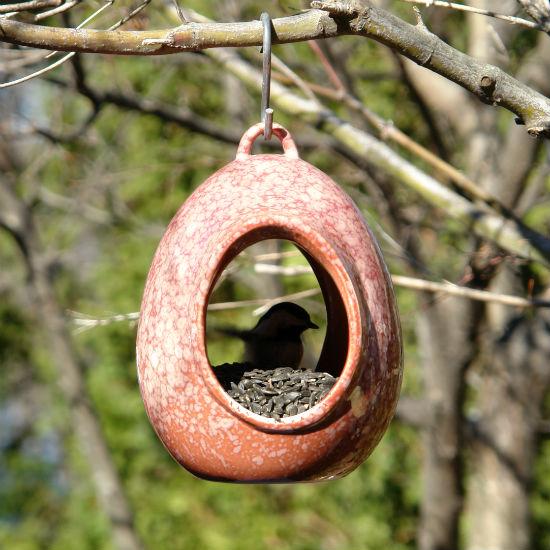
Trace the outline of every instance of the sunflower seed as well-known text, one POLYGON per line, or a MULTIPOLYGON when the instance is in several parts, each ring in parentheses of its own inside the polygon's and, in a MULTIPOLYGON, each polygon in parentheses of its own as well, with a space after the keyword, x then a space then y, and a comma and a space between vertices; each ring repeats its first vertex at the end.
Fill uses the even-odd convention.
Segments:
POLYGON ((307 371, 303 369, 292 369, 288 367, 282 367, 266 370, 257 369, 246 363, 226 364, 214 367, 214 371, 220 383, 230 397, 254 413, 278 420, 282 417, 287 417, 302 413, 314 406, 325 397, 338 380, 328 373, 307 371))

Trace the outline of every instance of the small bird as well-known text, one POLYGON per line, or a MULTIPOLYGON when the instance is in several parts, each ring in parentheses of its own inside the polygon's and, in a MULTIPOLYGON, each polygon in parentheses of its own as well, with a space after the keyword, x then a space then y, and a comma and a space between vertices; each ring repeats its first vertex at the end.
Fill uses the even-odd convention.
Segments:
POLYGON ((318 329, 317 325, 312 322, 307 311, 299 305, 289 302, 282 302, 271 307, 259 320, 255 327, 249 330, 242 330, 230 328, 218 328, 217 331, 227 335, 239 338, 244 341, 245 345, 244 361, 253 364, 255 368, 266 370, 281 367, 299 368, 303 353, 303 346, 301 338, 302 333, 309 328, 318 329))

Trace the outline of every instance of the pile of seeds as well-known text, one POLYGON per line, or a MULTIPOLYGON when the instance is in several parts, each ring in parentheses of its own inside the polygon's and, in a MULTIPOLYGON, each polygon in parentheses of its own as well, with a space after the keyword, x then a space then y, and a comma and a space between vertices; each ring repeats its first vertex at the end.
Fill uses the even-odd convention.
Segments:
POLYGON ((240 363, 231 364, 227 363, 213 368, 221 384, 229 396, 248 409, 257 414, 267 417, 276 419, 293 416, 306 411, 314 406, 324 398, 338 379, 327 373, 284 367, 267 370, 253 368, 252 364, 240 363))

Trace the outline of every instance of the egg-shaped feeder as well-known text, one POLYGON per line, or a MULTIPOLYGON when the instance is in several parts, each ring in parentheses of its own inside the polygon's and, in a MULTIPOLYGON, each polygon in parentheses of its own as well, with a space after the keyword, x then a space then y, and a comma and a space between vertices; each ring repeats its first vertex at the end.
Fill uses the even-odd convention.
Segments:
POLYGON ((146 281, 137 338, 137 360, 140 389, 150 421, 168 451, 181 465, 201 479, 240 482, 275 482, 314 481, 338 478, 352 471, 368 456, 379 441, 394 414, 402 377, 402 346, 399 322, 391 280, 374 237, 353 201, 328 176, 300 158, 289 131, 275 124, 272 131, 282 144, 285 154, 250 154, 253 142, 264 130, 259 123, 243 134, 235 160, 211 176, 191 195, 172 220, 159 245, 146 281), (245 248, 264 239, 290 239, 305 254, 319 282, 327 311, 326 336, 316 370, 330 373, 339 378, 325 398, 309 410, 280 420, 255 414, 232 399, 221 386, 209 362, 206 350, 206 315, 211 292, 223 269, 245 248))

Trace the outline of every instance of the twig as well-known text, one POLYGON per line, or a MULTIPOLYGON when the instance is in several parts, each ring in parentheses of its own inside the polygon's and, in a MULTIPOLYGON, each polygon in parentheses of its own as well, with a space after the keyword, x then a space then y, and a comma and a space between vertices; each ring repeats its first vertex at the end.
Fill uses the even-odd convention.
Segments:
POLYGON ((137 15, 144 9, 145 9, 152 0, 144 0, 144 1, 116 23, 107 29, 107 31, 113 31, 117 29, 123 25, 137 15))
MULTIPOLYGON (((532 299, 480 290, 461 286, 448 282, 439 283, 400 275, 392 275, 392 283, 397 286, 422 291, 452 295, 478 301, 496 303, 509 306, 523 308, 550 308, 550 300, 532 299)), ((253 311, 253 315, 260 315, 273 305, 285 301, 298 300, 319 295, 321 292, 319 288, 314 288, 274 298, 266 299, 255 299, 227 302, 212 303, 207 306, 208 311, 222 311, 257 306, 261 306, 253 311)), ((78 334, 95 327, 102 326, 107 326, 114 323, 128 321, 134 324, 139 318, 139 312, 134 312, 114 315, 102 318, 95 318, 79 312, 69 311, 74 323, 77 327, 74 332, 78 334)), ((313 272, 311 268, 307 266, 288 267, 264 264, 256 264, 257 272, 262 273, 279 274, 287 276, 313 272)))
POLYGON ((23 77, 10 81, 4 83, 0 83, 0 89, 11 87, 16 85, 21 84, 30 80, 41 76, 51 71, 59 66, 63 64, 70 59, 76 54, 72 52, 65 55, 60 59, 41 69, 23 77))
MULTIPOLYGON (((398 275, 392 275, 392 281, 397 286, 430 292, 442 292, 448 294, 485 302, 493 302, 511 306, 526 308, 533 307, 550 308, 550 300, 530 299, 517 296, 507 295, 456 285, 450 282, 434 282, 421 279, 398 275)), ((257 263, 254 267, 256 272, 267 274, 277 274, 285 276, 293 276, 314 272, 310 266, 282 266, 270 264, 257 263)))
POLYGON ((548 0, 516 0, 522 7, 527 14, 541 25, 550 34, 550 5, 548 0))
POLYGON ((214 303, 208 304, 208 311, 218 311, 256 306, 265 306, 269 307, 276 304, 284 301, 297 300, 318 295, 321 292, 319 288, 314 288, 282 296, 276 298, 243 300, 239 301, 214 303))
MULTIPOLYGON (((60 59, 41 69, 30 74, 15 80, 3 83, 0 83, 0 89, 14 86, 38 77, 51 71, 71 59, 75 55, 75 51, 65 55, 60 59)), ((102 12, 113 4, 115 0, 107 0, 107 2, 78 25, 75 29, 80 29, 86 25, 102 13, 102 12)), ((44 57, 48 58, 60 52, 54 50, 44 57)), ((1 21, 0 23, 0 30, 1 28, 1 21)))
POLYGON ((75 334, 79 334, 93 328, 101 326, 107 326, 114 323, 127 321, 133 324, 139 319, 139 312, 133 312, 125 314, 119 314, 108 317, 100 318, 95 318, 79 312, 69 310, 68 312, 73 319, 73 321, 77 328, 73 331, 75 334))
MULTIPOLYGON (((298 300, 319 295, 322 291, 318 288, 314 288, 274 298, 264 299, 256 299, 227 302, 212 303, 207 306, 208 311, 219 311, 259 306, 261 307, 253 311, 253 315, 260 315, 262 309, 271 307, 271 306, 284 301, 294 300, 298 300)), ((132 312, 124 314, 119 314, 101 318, 95 318, 84 313, 68 310, 69 315, 73 318, 74 323, 77 327, 74 332, 78 334, 95 327, 102 326, 107 326, 114 323, 127 321, 134 324, 139 318, 140 312, 132 312)))
POLYGON ((523 308, 539 307, 542 308, 550 308, 550 300, 533 299, 529 299, 517 296, 507 295, 460 286, 449 282, 438 283, 399 275, 392 275, 392 281, 397 286, 430 292, 441 292, 452 295, 479 301, 498 303, 505 305, 523 308))
POLYGON ((77 213, 86 219, 94 223, 105 225, 112 223, 112 217, 106 212, 79 200, 64 196, 53 192, 41 185, 38 190, 39 199, 45 204, 53 208, 57 208, 72 214, 77 213))
POLYGON ((279 58, 272 54, 272 63, 275 68, 279 70, 282 74, 286 76, 302 91, 307 98, 315 102, 318 102, 318 100, 308 85, 301 77, 279 58))
POLYGON ((179 5, 178 0, 172 0, 172 1, 180 19, 183 24, 187 24, 189 22, 188 21, 183 13, 181 8, 179 5))
POLYGON ((528 28, 542 30, 546 30, 544 26, 538 23, 534 22, 518 17, 510 15, 496 13, 492 11, 452 2, 444 0, 400 0, 407 3, 420 4, 430 8, 432 6, 453 9, 459 11, 469 12, 494 18, 512 24, 520 25, 528 28))
MULTIPOLYGON (((71 52, 61 58, 57 61, 33 73, 12 81, 0 84, 0 89, 14 86, 41 76, 49 72, 63 64, 72 58, 76 52, 71 52)), ((144 0, 141 4, 131 11, 130 13, 108 28, 107 31, 114 31, 134 17, 144 9, 152 0, 144 0)), ((107 0, 108 1, 75 28, 80 30, 113 4, 115 0, 107 0)), ((75 0, 60 7, 57 13, 68 10, 82 0, 75 0), (60 10, 66 6, 65 10, 60 10)), ((47 59, 60 51, 52 51, 44 58, 47 59)), ((51 11, 48 15, 54 15, 51 11)))
POLYGON ((3 58, 1 63, 3 72, 10 73, 14 71, 31 65, 35 65, 36 63, 45 59, 44 53, 40 51, 24 50, 26 51, 14 50, 0 50, 0 56, 3 58), (11 52, 15 52, 16 56, 11 52))
POLYGON ((62 0, 31 0, 31 1, 9 4, 5 4, 0 6, 0 14, 6 14, 12 12, 20 12, 40 9, 53 6, 57 6, 62 3, 62 0))
MULTIPOLYGON (((239 142, 241 134, 233 129, 226 129, 195 113, 184 107, 174 108, 160 102, 134 94, 121 94, 116 91, 97 91, 87 87, 79 91, 96 105, 111 104, 123 109, 153 115, 164 121, 173 123, 215 139, 225 143, 235 144, 239 142)), ((65 82, 53 81, 57 85, 65 86, 65 82)))
POLYGON ((319 45, 316 41, 309 41, 308 44, 310 48, 316 55, 320 61, 326 73, 333 85, 337 90, 343 94, 345 94, 347 91, 346 87, 336 72, 319 45))
POLYGON ((288 276, 292 276, 306 274, 313 274, 313 269, 309 266, 283 266, 271 264, 257 263, 254 266, 254 271, 258 273, 267 274, 276 274, 288 276))
POLYGON ((277 260, 294 257, 297 257, 301 255, 300 251, 294 250, 293 251, 279 252, 275 252, 259 254, 255 255, 254 258, 256 261, 277 260))
POLYGON ((71 9, 77 5, 81 3, 82 0, 71 0, 67 1, 60 6, 56 8, 39 13, 34 16, 34 21, 37 22, 52 16, 60 14, 65 12, 71 9))
MULTIPOLYGON (((301 117, 333 137, 352 153, 361 157, 367 162, 418 193, 430 204, 442 209, 449 216, 468 224, 469 228, 481 236, 492 240, 505 249, 524 258, 529 258, 547 264, 550 257, 550 240, 512 220, 507 220, 493 213, 484 205, 477 205, 445 187, 432 177, 403 158, 385 144, 366 132, 339 118, 333 111, 305 99, 273 81, 271 92, 272 102, 289 115, 301 117)), ((206 53, 251 86, 257 88, 260 82, 259 71, 244 61, 230 50, 212 49, 206 53)))
MULTIPOLYGON (((514 218, 511 212, 492 195, 478 186, 474 182, 451 165, 412 139, 398 128, 390 121, 384 119, 369 109, 360 101, 348 92, 344 84, 316 42, 310 41, 308 43, 321 62, 326 73, 336 89, 332 90, 322 87, 317 87, 317 92, 321 95, 328 95, 335 99, 343 101, 348 107, 361 114, 379 133, 382 139, 390 139, 450 178, 455 184, 475 198, 481 200, 501 214, 509 218, 514 218)), ((309 83, 304 83, 311 87, 309 83)))

